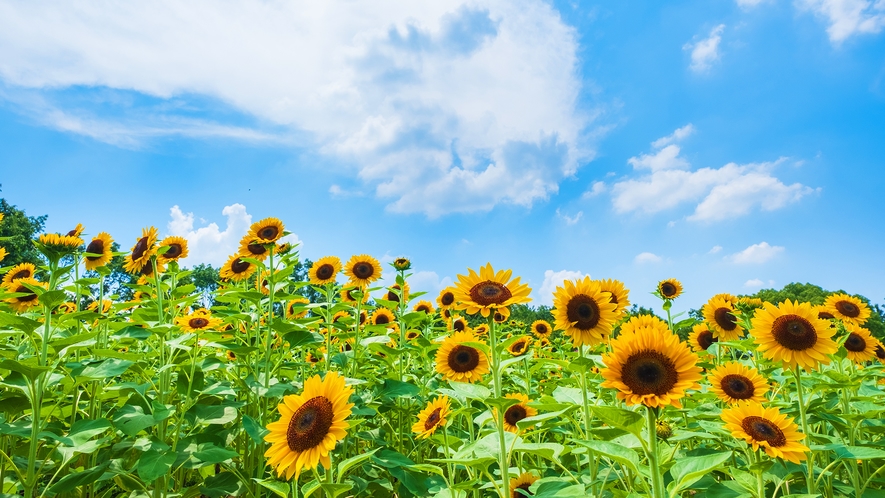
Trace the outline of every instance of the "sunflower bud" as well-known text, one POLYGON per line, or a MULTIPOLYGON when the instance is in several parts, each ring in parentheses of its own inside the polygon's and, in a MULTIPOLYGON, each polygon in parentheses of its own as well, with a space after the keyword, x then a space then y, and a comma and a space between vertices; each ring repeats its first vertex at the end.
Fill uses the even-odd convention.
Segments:
POLYGON ((664 420, 657 420, 656 425, 656 434, 658 438, 662 440, 666 440, 673 435, 672 428, 668 422, 664 420))
POLYGON ((411 267, 411 263, 409 259, 401 257, 394 260, 392 264, 394 268, 398 271, 408 271, 411 267))

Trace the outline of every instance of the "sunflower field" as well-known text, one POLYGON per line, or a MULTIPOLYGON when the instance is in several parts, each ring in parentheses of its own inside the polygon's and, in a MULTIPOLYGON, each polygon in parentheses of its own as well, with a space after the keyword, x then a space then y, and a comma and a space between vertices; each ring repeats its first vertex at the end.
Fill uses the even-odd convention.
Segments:
POLYGON ((159 239, 156 228, 145 228, 129 252, 113 253, 110 233, 86 237, 82 225, 67 233, 43 233, 33 242, 43 261, 2 266, 8 252, 0 247, 0 334, 0 479, 3 496, 46 497, 388 497, 744 497, 885 496, 885 397, 882 392, 885 348, 864 326, 871 312, 864 300, 837 292, 820 305, 788 301, 773 303, 719 293, 703 305, 701 317, 673 316, 671 306, 684 290, 677 279, 663 280, 653 292, 660 300, 659 316, 629 314, 629 292, 619 280, 562 281, 553 297, 552 319, 525 323, 510 318, 512 306, 529 302, 531 289, 509 270, 495 270, 491 264, 467 270, 436 297, 409 288, 412 262, 399 257, 386 269, 372 256, 323 257, 311 266, 306 281, 294 277, 299 252, 280 240, 286 233, 282 221, 269 217, 254 224, 220 271, 222 285, 208 297, 196 289, 178 262, 189 254, 185 238, 159 239), (108 262, 123 257, 126 271, 138 277, 131 301, 110 292, 108 262), (396 275, 390 288, 377 285, 383 273, 396 275))

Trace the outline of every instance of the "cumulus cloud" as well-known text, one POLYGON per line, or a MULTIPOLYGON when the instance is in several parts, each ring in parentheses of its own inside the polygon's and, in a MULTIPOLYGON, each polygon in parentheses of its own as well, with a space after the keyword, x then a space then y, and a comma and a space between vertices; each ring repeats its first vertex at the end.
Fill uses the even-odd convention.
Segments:
POLYGON ((858 34, 877 34, 885 27, 885 1, 879 0, 873 2, 866 0, 800 0, 796 3, 800 9, 813 12, 814 14, 827 20, 829 24, 827 31, 830 41, 835 44, 839 44, 851 36, 858 34))
POLYGON ((566 225, 573 225, 577 223, 581 219, 583 215, 583 211, 579 211, 578 213, 573 216, 570 216, 566 214, 561 213, 560 209, 556 209, 556 216, 565 221, 566 225))
POLYGON ((378 4, 334 0, 318 3, 268 2, 161 2, 104 4, 29 2, 0 4, 0 76, 8 88, 29 90, 41 97, 53 96, 51 89, 77 88, 78 92, 130 92, 107 110, 68 108, 58 102, 38 105, 25 98, 17 103, 42 124, 130 147, 170 129, 184 135, 233 137, 248 140, 276 140, 311 149, 359 167, 358 176, 396 212, 422 212, 432 217, 452 212, 488 210, 500 203, 528 206, 557 192, 561 181, 594 155, 588 144, 594 111, 577 106, 582 81, 578 72, 577 35, 550 3, 538 0, 516 3, 495 0, 420 2, 396 0, 378 4), (213 122, 228 113, 209 112, 205 118, 181 122, 194 95, 242 112, 235 124, 213 122), (152 103, 147 116, 125 120, 143 105, 146 95, 152 103))
POLYGON ((721 41, 721 36, 726 25, 720 24, 712 29, 708 37, 694 43, 688 43, 683 46, 683 50, 691 50, 691 60, 690 69, 695 72, 704 72, 710 69, 712 63, 719 59, 719 45, 721 41))
POLYGON ((582 194, 582 199, 587 199, 598 196, 606 191, 607 189, 606 183, 601 181, 597 181, 592 184, 590 188, 582 194))
POLYGON ((657 263, 662 261, 662 257, 650 252, 642 252, 635 257, 633 261, 637 264, 657 263))
POLYGON ((719 168, 702 168, 692 171, 690 163, 680 155, 680 147, 671 143, 654 153, 632 157, 628 161, 636 171, 650 170, 650 173, 616 182, 612 187, 612 200, 615 211, 621 213, 636 212, 655 213, 671 209, 687 203, 695 203, 694 212, 686 218, 691 221, 709 222, 746 215, 755 209, 770 211, 778 209, 795 202, 817 190, 798 183, 787 185, 771 174, 775 168, 787 160, 783 157, 775 161, 744 164, 729 163, 719 168))
POLYGON ((754 244, 739 252, 726 257, 726 260, 736 264, 761 264, 770 260, 785 250, 784 246, 772 246, 764 241, 758 244, 754 244))
POLYGON ((562 286, 564 281, 571 280, 583 279, 586 275, 579 271, 563 270, 560 271, 546 270, 544 276, 543 284, 538 289, 533 291, 535 304, 552 306, 553 300, 553 296, 557 287, 562 286))
POLYGON ((681 141, 694 133, 695 129, 693 125, 690 123, 675 130, 671 135, 657 139, 651 145, 655 148, 660 148, 673 143, 681 141))

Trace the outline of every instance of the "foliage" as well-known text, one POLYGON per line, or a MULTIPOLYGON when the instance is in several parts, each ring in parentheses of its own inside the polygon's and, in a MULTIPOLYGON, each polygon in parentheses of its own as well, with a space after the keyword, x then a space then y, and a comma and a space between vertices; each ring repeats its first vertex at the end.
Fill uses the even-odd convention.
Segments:
POLYGON ((3 220, 0 224, 0 246, 4 247, 8 253, 1 265, 6 266, 13 266, 23 262, 29 262, 35 264, 41 263, 41 257, 31 241, 43 230, 48 215, 35 216, 27 216, 25 212, 12 205, 4 198, 0 198, 0 212, 4 215, 3 220))

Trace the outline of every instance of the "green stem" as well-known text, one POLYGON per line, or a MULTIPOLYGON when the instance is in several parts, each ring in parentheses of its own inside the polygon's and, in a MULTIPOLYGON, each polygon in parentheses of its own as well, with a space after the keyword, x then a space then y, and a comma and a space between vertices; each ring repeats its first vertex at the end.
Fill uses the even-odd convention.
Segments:
MULTIPOLYGON (((500 448, 499 455, 499 466, 501 471, 502 481, 501 493, 502 498, 510 498, 509 468, 508 451, 507 453, 504 425, 504 417, 501 413, 496 422, 500 448)), ((497 345, 498 343, 496 325, 494 321, 494 314, 490 314, 488 322, 489 323, 490 347, 492 358, 491 367, 493 374, 493 386, 496 400, 502 398, 502 384, 500 364, 497 345)))
POLYGON ((762 463, 761 449, 757 449, 754 453, 755 453, 756 468, 755 475, 756 473, 757 495, 758 498, 765 498, 765 488, 763 472, 762 463))
POLYGON ((665 498, 664 490, 663 479, 659 465, 658 456, 658 447, 656 426, 657 414, 657 409, 650 407, 646 407, 648 438, 648 449, 647 454, 649 462, 649 468, 652 479, 652 486, 653 498, 665 498))
MULTIPOLYGON (((807 446, 811 447, 810 441, 811 435, 808 426, 806 412, 806 408, 804 400, 804 391, 801 380, 800 366, 796 365, 794 371, 797 387, 797 392, 800 414, 800 418, 804 435, 805 433, 807 446)), ((814 451, 809 449, 807 461, 806 488, 809 494, 815 494, 817 489, 814 477, 814 451)))

